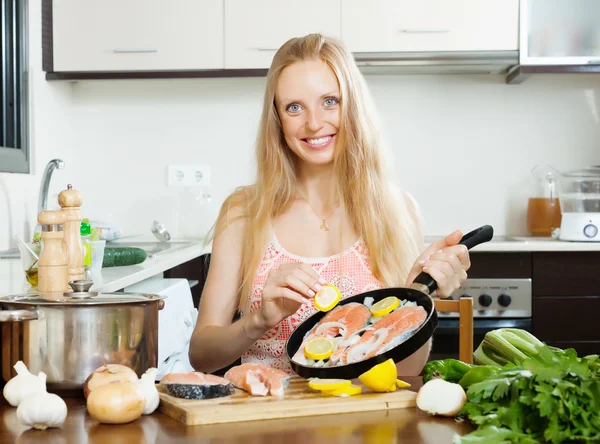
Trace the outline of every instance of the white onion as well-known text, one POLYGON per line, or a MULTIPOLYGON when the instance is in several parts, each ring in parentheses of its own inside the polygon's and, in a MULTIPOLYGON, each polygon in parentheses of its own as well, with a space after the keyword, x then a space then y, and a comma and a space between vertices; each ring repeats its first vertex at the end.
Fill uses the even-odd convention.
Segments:
POLYGON ((340 329, 340 333, 341 333, 343 337, 347 329, 346 325, 340 322, 328 322, 323 324, 318 327, 315 333, 318 337, 319 336, 321 335, 323 331, 333 327, 336 327, 340 329))

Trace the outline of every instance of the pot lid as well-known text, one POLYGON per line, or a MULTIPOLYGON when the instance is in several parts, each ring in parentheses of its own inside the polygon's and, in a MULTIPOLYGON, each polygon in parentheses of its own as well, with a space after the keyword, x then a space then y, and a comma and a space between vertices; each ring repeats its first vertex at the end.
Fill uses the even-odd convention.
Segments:
POLYGON ((25 294, 0 297, 0 303, 4 303, 43 306, 64 305, 79 305, 83 306, 144 303, 163 300, 167 297, 154 294, 121 292, 103 293, 88 291, 94 283, 91 281, 72 281, 68 283, 74 291, 60 292, 45 292, 33 291, 25 294))

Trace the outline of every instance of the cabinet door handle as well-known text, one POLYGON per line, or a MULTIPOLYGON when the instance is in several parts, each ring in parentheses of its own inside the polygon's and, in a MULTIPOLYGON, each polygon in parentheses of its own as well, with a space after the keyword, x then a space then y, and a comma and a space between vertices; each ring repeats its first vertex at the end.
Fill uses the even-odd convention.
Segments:
POLYGON ((451 31, 448 29, 400 29, 399 32, 404 33, 430 33, 428 34, 435 33, 448 33, 451 31))
POLYGON ((267 47, 255 47, 254 49, 258 51, 265 52, 273 51, 277 51, 279 48, 267 47))
POLYGON ((112 50, 115 53, 154 53, 158 52, 158 48, 116 48, 112 50))

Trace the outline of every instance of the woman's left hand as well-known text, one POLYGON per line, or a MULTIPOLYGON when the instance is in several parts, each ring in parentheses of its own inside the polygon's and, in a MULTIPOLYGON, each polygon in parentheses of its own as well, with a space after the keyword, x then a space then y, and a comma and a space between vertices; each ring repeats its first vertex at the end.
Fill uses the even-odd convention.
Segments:
POLYGON ((467 279, 467 271, 471 266, 468 248, 463 245, 458 245, 462 237, 461 231, 457 230, 443 239, 433 242, 419 257, 413 266, 409 274, 406 285, 410 285, 419 274, 423 271, 427 273, 437 282, 438 288, 434 294, 439 297, 447 297, 460 287, 461 283, 467 279))

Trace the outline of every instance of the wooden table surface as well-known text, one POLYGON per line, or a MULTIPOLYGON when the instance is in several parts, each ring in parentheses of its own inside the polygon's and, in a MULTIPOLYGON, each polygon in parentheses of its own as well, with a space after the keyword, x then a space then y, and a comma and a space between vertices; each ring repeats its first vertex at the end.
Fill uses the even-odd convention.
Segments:
MULTIPOLYGON (((349 444, 359 443, 378 444, 405 443, 450 444, 455 433, 463 435, 474 429, 468 423, 458 423, 452 418, 430 417, 415 407, 411 408, 340 415, 324 415, 289 419, 254 421, 198 426, 187 426, 157 411, 149 416, 145 416, 131 423, 122 425, 109 425, 99 424, 87 415, 84 398, 65 398, 68 408, 67 420, 61 429, 49 429, 45 431, 27 430, 17 422, 16 409, 7 404, 3 398, 0 404, 0 444, 12 443, 83 444, 89 443, 122 444, 187 443, 206 444, 237 443, 241 444, 268 443, 303 444, 317 443, 330 444, 340 443, 349 444)), ((421 386, 420 378, 401 378, 412 384, 415 391, 421 386)))

